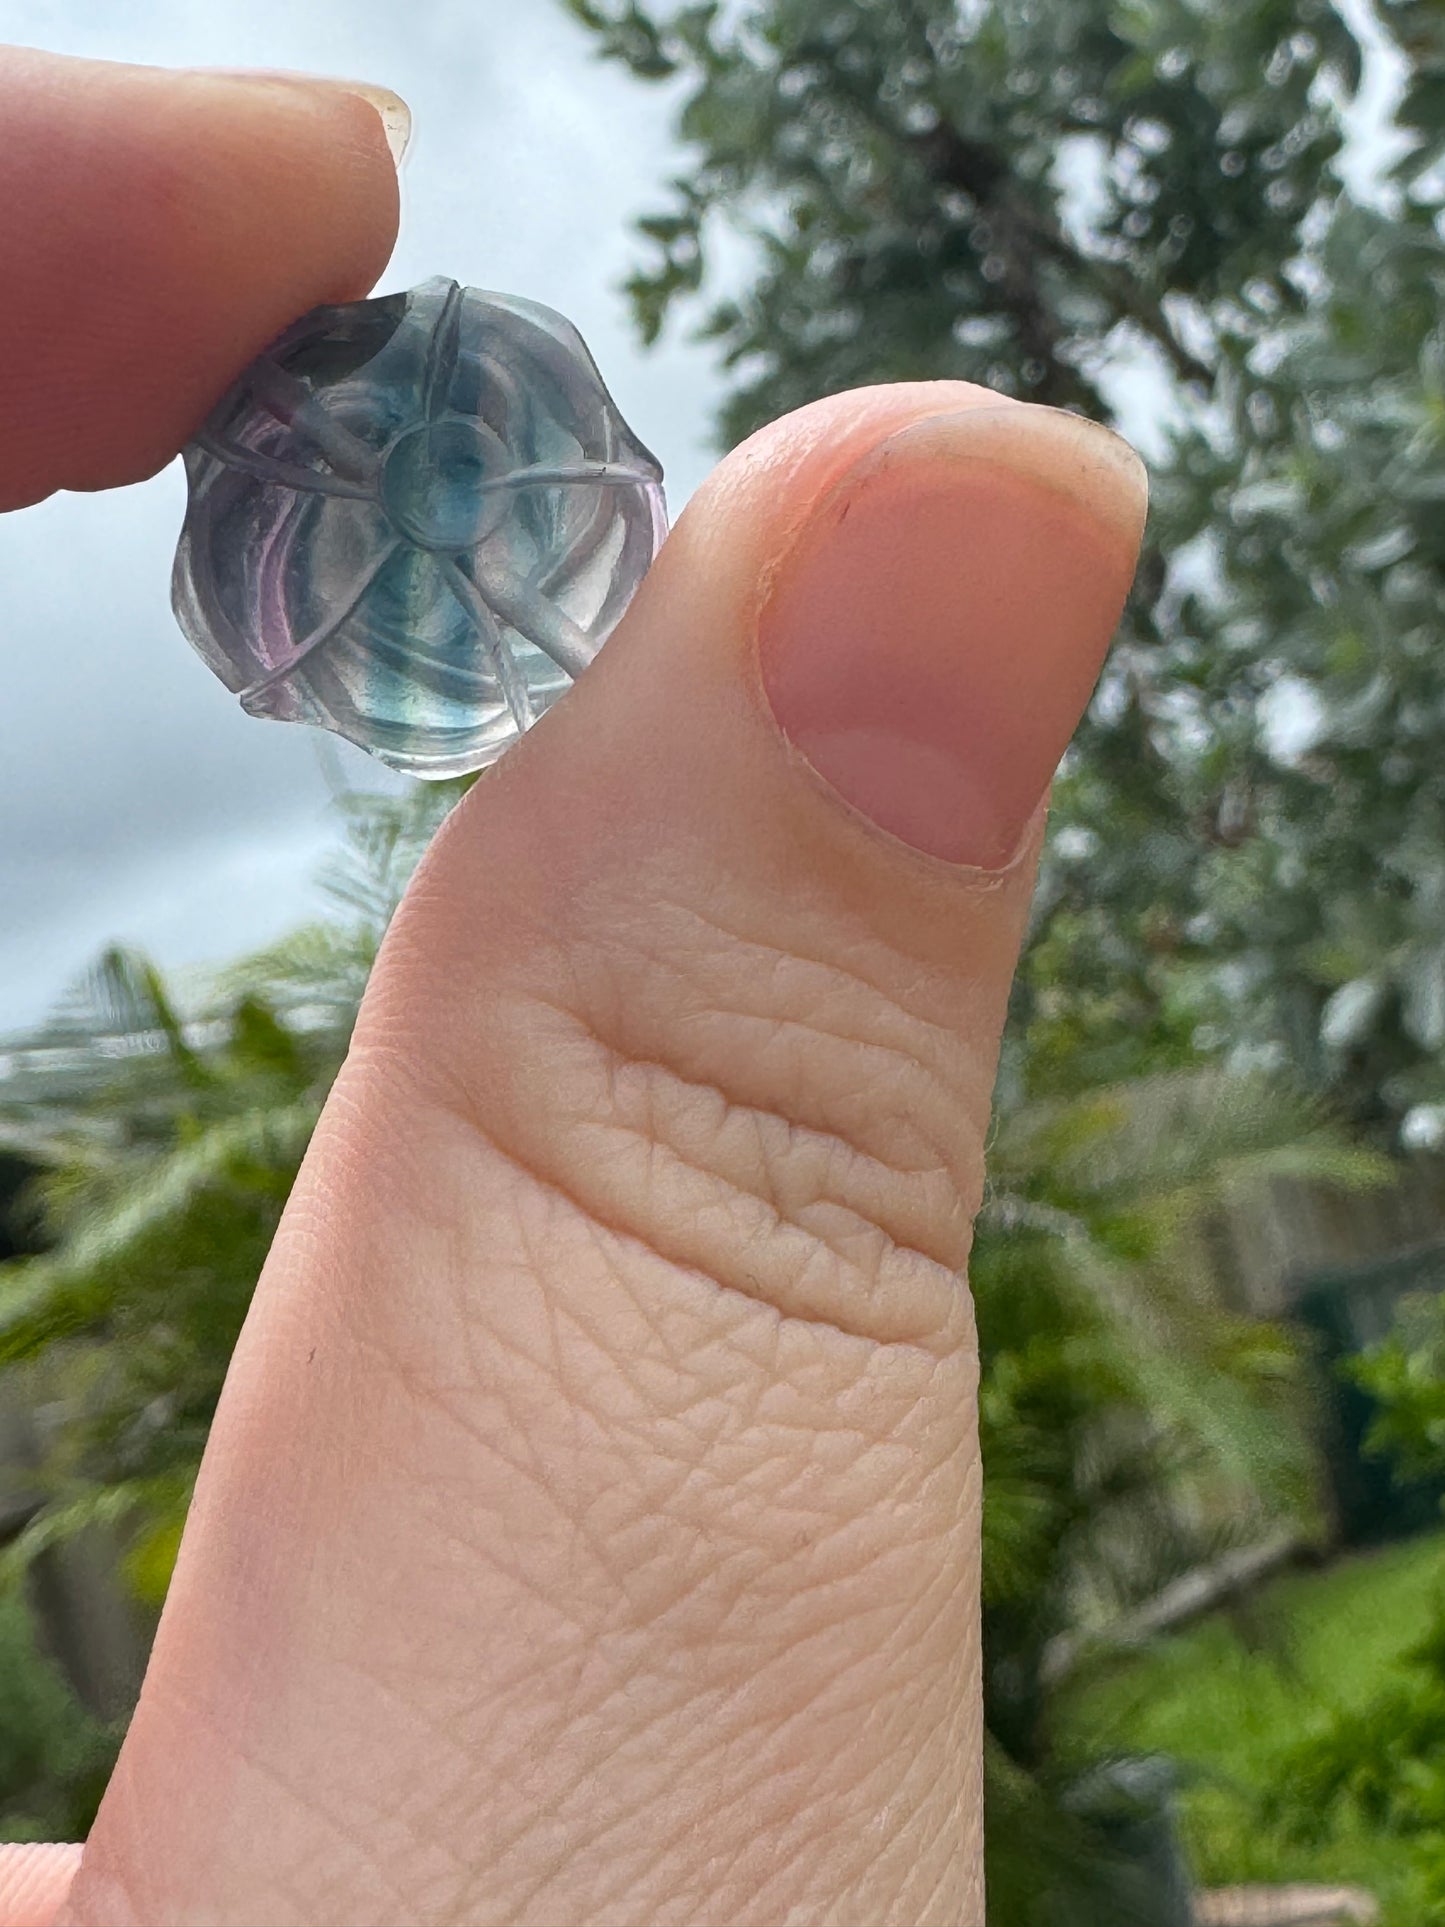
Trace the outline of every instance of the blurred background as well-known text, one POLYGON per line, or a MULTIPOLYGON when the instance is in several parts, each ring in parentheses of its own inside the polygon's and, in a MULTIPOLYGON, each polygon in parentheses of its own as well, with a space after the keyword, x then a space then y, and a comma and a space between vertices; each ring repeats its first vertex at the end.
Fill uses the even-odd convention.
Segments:
MULTIPOLYGON (((718 451, 785 408, 863 382, 959 375, 1115 422, 1142 446, 1154 474, 1151 534, 1123 633, 1062 776, 1000 1078, 991 1179, 972 1268, 983 1352, 990 1927, 1260 1927, 1445 1923, 1445 341, 1445 17, 1436 0, 742 0, 680 6, 608 0, 138 0, 0 1, 0 39, 116 59, 348 73, 396 87, 417 116, 389 291, 438 273, 550 302, 581 325, 628 420, 664 460, 676 508, 718 451)), ((8 697, 0 725, 0 1836, 73 1837, 87 1825, 134 1698, 227 1356, 393 904, 456 788, 393 783, 340 744, 249 722, 180 642, 166 600, 183 487, 176 470, 112 497, 62 497, 0 523, 8 697)))

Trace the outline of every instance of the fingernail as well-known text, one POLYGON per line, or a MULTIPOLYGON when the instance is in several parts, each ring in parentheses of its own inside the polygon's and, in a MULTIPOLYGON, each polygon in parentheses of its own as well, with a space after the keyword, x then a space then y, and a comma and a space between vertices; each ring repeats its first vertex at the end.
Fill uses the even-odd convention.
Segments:
POLYGON ((413 129, 413 117, 407 104, 395 91, 376 84, 346 80, 333 83, 368 102, 380 117, 394 164, 400 169, 410 145, 413 129))
POLYGON ((1107 429, 1060 410, 1004 403, 918 420, 870 452, 819 502, 777 568, 759 623, 762 679, 780 728, 844 801, 903 842, 944 860, 997 869, 1015 854, 1093 690, 1132 580, 1147 501, 1146 471, 1133 449, 1107 429))
POLYGON ((407 103, 395 91, 375 83, 284 70, 202 69, 192 70, 211 79, 260 83, 312 90, 326 89, 349 93, 363 100, 379 116, 394 165, 400 170, 412 139, 413 119, 407 103))

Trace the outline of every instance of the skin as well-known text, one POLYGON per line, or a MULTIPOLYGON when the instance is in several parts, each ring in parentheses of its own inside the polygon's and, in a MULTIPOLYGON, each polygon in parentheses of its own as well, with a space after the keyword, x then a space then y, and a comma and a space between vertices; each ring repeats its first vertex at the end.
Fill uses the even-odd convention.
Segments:
MULTIPOLYGON (((599 663, 449 819, 401 909, 236 1353, 139 1710, 82 1863, 78 1847, 0 1850, 0 1927, 29 1923, 982 1923, 976 1354, 963 1279, 1000 1031, 1029 897, 1047 779, 1086 698, 1131 572, 1143 504, 1138 468, 1096 429, 943 382, 836 397, 770 428, 727 460, 691 505, 599 663), (934 517, 940 545, 977 531, 1000 636, 972 675, 923 660, 961 593, 924 571, 899 598, 899 673, 936 677, 934 756, 922 792, 817 696, 790 636, 834 633, 838 678, 864 677, 845 631, 870 582, 934 517), (846 570, 803 567, 809 541, 854 513, 846 570)), ((236 370, 298 312, 365 293, 386 263, 398 213, 393 167, 373 108, 339 88, 112 67, 17 52, 3 56, 0 503, 139 479, 169 458, 236 370)))

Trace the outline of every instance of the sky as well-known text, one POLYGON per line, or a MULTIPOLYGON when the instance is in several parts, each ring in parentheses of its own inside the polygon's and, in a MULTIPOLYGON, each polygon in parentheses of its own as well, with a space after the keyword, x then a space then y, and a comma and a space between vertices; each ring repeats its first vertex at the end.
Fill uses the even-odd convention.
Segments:
MULTIPOLYGON (((102 496, 63 495, 0 520, 0 988, 0 1033, 34 1023, 108 942, 137 944, 170 970, 230 958, 274 939, 318 908, 317 872, 337 840, 335 789, 387 781, 380 767, 331 736, 247 718, 183 640, 169 609, 169 573, 186 494, 178 463, 150 482, 102 496)), ((404 171, 401 239, 378 293, 406 288, 437 274, 543 301, 580 326, 625 417, 663 462, 675 508, 706 474, 719 380, 706 352, 679 340, 645 354, 634 340, 619 285, 635 256, 630 221, 653 204, 678 158, 669 131, 670 99, 594 59, 588 38, 550 0, 69 0, 0 0, 0 41, 104 58, 161 64, 285 69, 377 81, 398 90, 413 109, 416 132, 404 171)))

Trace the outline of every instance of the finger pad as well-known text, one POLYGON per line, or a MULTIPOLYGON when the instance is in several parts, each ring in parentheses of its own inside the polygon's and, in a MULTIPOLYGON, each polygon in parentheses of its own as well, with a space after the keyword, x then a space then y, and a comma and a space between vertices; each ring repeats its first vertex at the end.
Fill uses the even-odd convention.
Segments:
POLYGON ((48 1927, 58 1916, 78 1868, 82 1849, 76 1844, 22 1844, 0 1848, 0 1927, 48 1927))
POLYGON ((367 103, 341 90, 246 78, 107 66, 12 50, 0 57, 0 93, 11 136, 0 165, 0 258, 6 262, 6 300, 0 326, 0 507, 22 506, 60 488, 97 488, 139 479, 168 461, 238 369, 297 315, 317 303, 362 295, 382 270, 396 232, 397 188, 379 117, 367 103))

